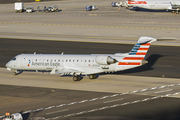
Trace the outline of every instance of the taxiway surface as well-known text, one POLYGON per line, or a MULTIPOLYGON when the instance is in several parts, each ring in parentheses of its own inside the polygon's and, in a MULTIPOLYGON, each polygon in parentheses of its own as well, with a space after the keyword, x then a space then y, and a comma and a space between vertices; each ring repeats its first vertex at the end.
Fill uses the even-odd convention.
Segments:
POLYGON ((161 41, 153 43, 148 52, 146 59, 150 63, 138 68, 113 74, 104 75, 100 75, 97 80, 89 80, 87 76, 81 81, 77 82, 73 82, 71 77, 38 73, 28 73, 24 72, 18 76, 14 76, 4 68, 0 68, 0 115, 3 115, 8 109, 11 113, 22 112, 25 120, 34 117, 44 117, 47 119, 69 119, 73 120, 86 119, 108 119, 112 120, 127 119, 147 119, 170 120, 180 120, 179 112, 180 113, 179 93, 180 89, 179 84, 180 59, 179 48, 180 44, 179 23, 180 16, 166 12, 160 12, 134 11, 123 8, 111 7, 109 0, 67 0, 69 1, 43 2, 24 3, 25 7, 32 6, 36 9, 38 5, 47 6, 56 5, 60 8, 59 12, 53 13, 35 12, 31 14, 25 13, 14 13, 14 4, 0 4, 0 67, 4 67, 6 63, 16 55, 23 53, 42 53, 59 54, 63 52, 66 54, 85 54, 98 53, 113 54, 119 52, 124 53, 129 52, 137 41, 142 36, 148 36, 157 38, 161 40, 169 40, 167 41, 161 41), (95 4, 99 9, 96 11, 84 11, 85 5, 95 4), (108 43, 116 43, 114 44, 106 44, 108 43))

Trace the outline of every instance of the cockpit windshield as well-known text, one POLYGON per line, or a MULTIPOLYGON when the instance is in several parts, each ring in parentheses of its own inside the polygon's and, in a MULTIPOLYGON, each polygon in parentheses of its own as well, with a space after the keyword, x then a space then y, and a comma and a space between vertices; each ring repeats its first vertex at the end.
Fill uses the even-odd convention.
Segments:
POLYGON ((11 59, 14 60, 16 60, 16 58, 11 59))

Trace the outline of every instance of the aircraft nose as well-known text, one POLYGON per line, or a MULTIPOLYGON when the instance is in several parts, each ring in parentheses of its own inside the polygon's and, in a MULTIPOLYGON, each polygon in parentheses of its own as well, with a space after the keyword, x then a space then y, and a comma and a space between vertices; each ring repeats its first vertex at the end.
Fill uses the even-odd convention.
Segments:
POLYGON ((8 62, 5 66, 8 68, 10 68, 10 62, 8 62))

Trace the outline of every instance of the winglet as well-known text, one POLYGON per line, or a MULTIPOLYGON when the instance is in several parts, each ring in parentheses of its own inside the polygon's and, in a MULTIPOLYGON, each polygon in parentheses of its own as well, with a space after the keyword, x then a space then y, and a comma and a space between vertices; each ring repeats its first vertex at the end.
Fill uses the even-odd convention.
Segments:
POLYGON ((142 36, 144 37, 140 37, 138 41, 139 44, 143 44, 150 43, 157 41, 157 39, 150 37, 142 36))

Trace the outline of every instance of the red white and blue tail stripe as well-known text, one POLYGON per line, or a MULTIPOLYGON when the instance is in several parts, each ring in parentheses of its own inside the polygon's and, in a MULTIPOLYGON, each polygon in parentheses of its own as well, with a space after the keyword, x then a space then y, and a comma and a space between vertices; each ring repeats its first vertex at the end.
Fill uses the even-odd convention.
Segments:
POLYGON ((147 37, 141 37, 138 41, 137 43, 129 53, 126 57, 123 58, 121 62, 120 61, 118 65, 142 65, 142 60, 144 60, 146 55, 152 41, 153 42, 157 40, 155 38, 147 37))

